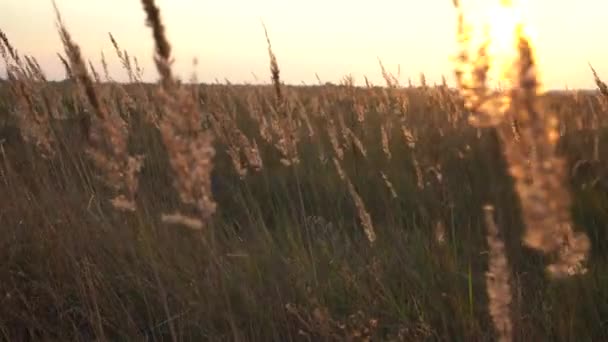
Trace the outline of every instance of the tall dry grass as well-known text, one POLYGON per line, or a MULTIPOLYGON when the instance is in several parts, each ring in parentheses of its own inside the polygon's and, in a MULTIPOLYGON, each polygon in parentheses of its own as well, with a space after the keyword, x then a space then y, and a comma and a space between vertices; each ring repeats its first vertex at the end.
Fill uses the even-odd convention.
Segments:
POLYGON ((606 164, 599 152, 605 147, 606 106, 600 76, 593 70, 599 93, 540 94, 534 75, 534 61, 528 42, 521 38, 513 88, 505 94, 493 92, 484 82, 489 61, 483 53, 474 60, 462 54, 457 75, 473 74, 459 89, 450 89, 445 82, 432 87, 422 74, 417 85, 402 86, 399 77, 379 66, 387 85, 356 87, 352 76, 335 85, 293 87, 281 83, 278 59, 272 49, 268 31, 263 27, 269 55, 270 85, 190 84, 180 81, 172 69, 173 58, 158 6, 151 0, 141 0, 154 43, 158 84, 145 84, 139 63, 110 35, 116 57, 131 81, 128 85, 115 82, 107 69, 111 57, 101 54, 100 65, 84 57, 57 10, 58 30, 64 46, 66 81, 50 83, 34 57, 20 55, 3 32, 0 36, 0 53, 7 66, 7 81, 0 83, 0 226, 4 230, 0 238, 0 334, 7 340, 141 339, 168 340, 493 340, 601 340, 606 334, 606 257, 606 164), (548 261, 550 274, 562 276, 555 280, 542 272, 548 261), (547 259, 526 248, 543 251, 547 259), (497 209, 482 209, 489 202, 497 209))

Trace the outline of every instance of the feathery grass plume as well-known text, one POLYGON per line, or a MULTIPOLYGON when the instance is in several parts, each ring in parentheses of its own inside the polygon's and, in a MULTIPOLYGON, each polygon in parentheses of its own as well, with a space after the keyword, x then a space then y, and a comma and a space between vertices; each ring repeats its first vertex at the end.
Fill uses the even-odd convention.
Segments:
POLYGON ((594 78, 594 80, 601 94, 607 99, 608 99, 608 84, 607 86, 605 82, 603 82, 591 64, 589 64, 589 66, 593 74, 594 78))
POLYGON ((267 43, 270 62, 271 79, 274 87, 277 104, 281 103, 283 99, 282 91, 281 90, 280 71, 277 60, 276 55, 274 54, 268 32, 266 26, 264 22, 261 23, 263 27, 265 36, 267 43))
POLYGON ((129 75, 130 82, 132 83, 136 80, 135 79, 134 73, 131 61, 131 58, 126 50, 125 50, 123 54, 124 58, 125 58, 124 63, 124 67, 127 71, 129 75))
POLYGON ((420 163, 417 154, 416 149, 416 145, 417 139, 413 132, 402 122, 401 125, 401 129, 402 135, 406 144, 411 151, 412 161, 414 169, 416 176, 416 183, 417 187, 421 190, 425 188, 424 179, 420 163))
POLYGON ((117 55, 121 61, 121 63, 124 59, 124 55, 123 57, 122 51, 116 40, 110 31, 109 33, 108 31, 108 35, 111 42, 114 48, 117 55))
POLYGON ((487 204, 484 208, 485 223, 487 231, 487 241, 489 249, 488 271, 486 273, 486 288, 489 300, 488 306, 489 312, 499 337, 498 341, 503 342, 508 342, 513 340, 513 334, 511 304, 512 300, 511 279, 511 271, 507 257, 504 243, 499 235, 499 229, 494 220, 494 207, 487 204))
POLYGON ((138 180, 137 176, 142 165, 143 156, 130 156, 128 149, 128 130, 125 123, 117 113, 108 110, 99 98, 92 79, 89 75, 78 45, 72 39, 62 19, 57 4, 53 1, 56 18, 56 23, 73 75, 83 90, 95 114, 93 118, 89 117, 83 127, 84 133, 89 143, 86 149, 87 154, 96 167, 101 171, 101 176, 105 184, 115 193, 115 197, 110 201, 117 210, 133 211, 136 209, 135 198, 138 186, 138 180))
POLYGON ((337 172, 340 178, 346 183, 348 191, 355 205, 362 227, 367 238, 372 245, 376 239, 376 235, 374 226, 370 216, 362 199, 356 190, 350 179, 342 167, 339 160, 333 156, 333 161, 337 172))
POLYGON ((358 101, 353 104, 353 109, 356 114, 356 119, 359 124, 363 124, 365 121, 366 115, 366 106, 362 103, 361 102, 363 101, 358 101))
MULTIPOLYGON (((608 85, 600 79, 596 71, 590 63, 589 65, 593 74, 595 82, 598 88, 599 92, 599 101, 601 105, 603 111, 608 110, 608 85)), ((599 142, 600 138, 599 129, 599 122, 598 113, 594 110, 593 122, 594 136, 594 148, 593 150, 594 160, 599 160, 599 154, 600 156, 599 147, 599 142)))
MULTIPOLYGON (((6 64, 7 62, 8 64, 8 60, 9 56, 7 50, 4 45, 3 41, 0 38, 0 57, 2 57, 6 64)), ((0 32, 2 32, 1 29, 0 32)))
MULTIPOLYGON (((475 127, 496 127, 511 174, 515 181, 515 187, 520 199, 521 211, 526 228, 523 239, 525 244, 546 254, 558 254, 558 261, 547 270, 578 267, 572 263, 580 263, 582 254, 586 255, 589 244, 585 234, 575 234, 572 230, 572 221, 570 211, 571 200, 567 185, 567 172, 564 159, 556 154, 556 144, 559 137, 557 117, 538 110, 538 99, 539 85, 536 74, 536 66, 532 47, 524 30, 523 23, 515 18, 512 23, 512 41, 492 41, 492 39, 507 38, 486 36, 476 57, 472 59, 466 54, 466 49, 473 33, 472 28, 465 25, 463 11, 459 8, 459 24, 458 37, 462 50, 457 63, 456 74, 460 90, 468 108, 475 112, 470 121, 475 127), (498 68, 502 73, 502 77, 506 79, 509 89, 505 91, 490 90, 487 85, 488 72, 498 68), (494 44, 512 44, 513 56, 508 54, 493 56, 487 53, 494 44), (518 139, 514 139, 510 119, 517 121, 518 139), (565 247, 569 251, 576 251, 574 258, 570 252, 564 252, 565 247)), ((513 14, 509 3, 501 3, 503 15, 513 14)))
POLYGON ((211 190, 212 157, 216 156, 211 133, 203 130, 202 116, 191 93, 180 86, 173 77, 171 66, 171 47, 165 35, 165 30, 160 17, 160 11, 153 0, 142 0, 142 4, 147 17, 147 24, 152 30, 155 46, 155 63, 160 76, 160 82, 159 97, 165 111, 159 125, 161 135, 169 156, 169 161, 175 175, 174 184, 183 202, 195 206, 198 210, 203 223, 211 218, 217 208, 211 190))
POLYGON ((101 51, 101 63, 105 81, 110 82, 112 82, 112 78, 111 78, 107 61, 105 55, 103 51, 101 51))
POLYGON ((137 57, 135 56, 134 55, 133 60, 135 68, 135 80, 139 82, 143 82, 143 78, 144 70, 141 66, 137 57))
POLYGON ((270 108, 272 115, 270 123, 270 127, 277 138, 273 144, 282 155, 281 163, 286 166, 299 164, 300 160, 297 149, 298 137, 292 114, 293 110, 284 95, 281 87, 280 72, 276 56, 273 51, 267 28, 262 20, 262 25, 267 43, 268 51, 270 62, 271 80, 274 88, 275 104, 270 108))
POLYGON ((567 186, 567 171, 564 159, 556 154, 555 146, 559 137, 557 118, 547 113, 538 112, 536 98, 538 85, 534 71, 535 63, 531 47, 527 39, 520 34, 519 43, 519 54, 518 87, 512 92, 513 106, 513 113, 518 121, 521 140, 506 150, 508 154, 516 146, 522 148, 528 146, 527 150, 531 152, 530 161, 527 166, 522 159, 522 151, 511 153, 512 167, 512 175, 516 178, 518 191, 522 199, 524 219, 527 226, 524 241, 528 246, 546 252, 558 252, 558 259, 555 264, 549 266, 548 271, 555 276, 560 276, 552 270, 565 268, 583 270, 582 262, 586 259, 590 243, 585 233, 573 233, 572 220, 570 211, 571 201, 569 190, 567 186), (529 167, 529 177, 517 174, 529 167))
POLYGON ((378 57, 378 62, 381 69, 382 76, 385 81, 388 88, 396 88, 399 86, 399 82, 397 78, 394 75, 387 71, 383 64, 382 60, 378 57))
POLYGON ((10 42, 5 33, 0 30, 0 52, 5 63, 9 92, 15 101, 15 106, 12 113, 16 118, 21 136, 27 143, 33 143, 44 158, 52 158, 55 154, 55 146, 56 140, 50 124, 51 114, 53 109, 49 95, 45 92, 44 85, 46 78, 35 59, 29 56, 25 56, 25 63, 10 42))
MULTIPOLYGON (((4 45, 2 50, 8 52, 8 57, 12 58, 12 59, 17 65, 21 66, 21 60, 19 55, 17 51, 12 45, 6 34, 0 29, 0 45, 4 45)), ((5 53, 3 53, 3 57, 6 61, 8 64, 7 56, 4 56, 5 53)))
POLYGON ((129 78, 129 82, 134 82, 137 78, 134 72, 131 62, 130 58, 126 50, 122 51, 119 45, 114 37, 112 33, 108 33, 111 42, 115 50, 115 52, 119 59, 123 67, 127 72, 129 78))
POLYGON ((297 123, 293 114, 294 109, 293 104, 286 101, 283 101, 278 107, 270 106, 270 123, 269 127, 272 134, 273 142, 274 147, 279 151, 282 157, 280 162, 286 166, 297 165, 300 161, 297 148, 299 140, 299 137, 297 123))
POLYGON ((39 83, 21 68, 8 66, 7 70, 7 74, 9 81, 9 92, 13 97, 16 104, 14 114, 16 117, 20 133, 25 142, 32 143, 44 158, 51 158, 55 156, 56 139, 53 132, 50 124, 53 108, 49 102, 43 102, 49 100, 48 94, 44 94, 39 83))
MULTIPOLYGON (((103 108, 100 100, 96 91, 92 80, 89 76, 81 54, 80 48, 73 42, 71 36, 64 25, 58 9, 54 0, 53 3, 56 15, 57 26, 67 58, 70 64, 70 69, 77 82, 82 88, 95 114, 99 119, 104 120, 107 115, 105 108, 103 108)), ((87 116, 83 116, 81 119, 81 128, 85 137, 90 139, 91 133, 91 117, 87 116)))
POLYGON ((142 0, 142 4, 147 17, 147 24, 152 30, 155 47, 155 55, 154 60, 158 71, 161 77, 160 82, 164 89, 173 89, 176 82, 173 77, 171 67, 173 61, 171 55, 171 46, 165 35, 165 29, 160 17, 160 9, 155 4, 154 0, 142 0))

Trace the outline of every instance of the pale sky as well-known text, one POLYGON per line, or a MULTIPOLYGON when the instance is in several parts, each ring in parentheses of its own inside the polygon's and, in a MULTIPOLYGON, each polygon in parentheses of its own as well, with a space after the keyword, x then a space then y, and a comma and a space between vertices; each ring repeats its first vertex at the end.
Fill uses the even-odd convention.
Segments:
MULTIPOLYGON (((404 84, 409 76, 417 83, 419 73, 424 72, 430 82, 439 81, 443 73, 450 81, 453 75, 451 57, 456 53, 455 34, 455 13, 451 0, 306 0, 157 0, 176 59, 176 73, 186 80, 191 74, 193 57, 199 58, 197 73, 200 80, 208 82, 226 78, 235 83, 246 82, 256 83, 253 72, 265 83, 269 78, 267 49, 260 20, 266 22, 281 71, 282 79, 288 83, 316 83, 315 72, 324 81, 339 81, 345 74, 351 74, 361 83, 365 74, 376 84, 382 84, 377 58, 381 58, 386 68, 396 73, 399 64, 404 84)), ((608 80, 608 44, 604 36, 608 29, 608 0, 528 0, 527 15, 536 32, 536 46, 545 89, 593 88, 593 79, 586 62, 591 62, 602 76, 608 80)), ((153 48, 150 31, 145 25, 145 17, 139 0, 56 0, 69 30, 87 58, 99 65, 100 52, 104 51, 110 63, 113 77, 119 80, 126 79, 108 38, 108 32, 112 32, 122 47, 142 62, 146 80, 156 80, 156 74, 151 59, 153 48)), ((20 53, 32 55, 38 59, 50 78, 61 79, 65 75, 55 52, 63 52, 55 27, 51 0, 0 0, 0 26, 20 53)), ((4 74, 4 67, 0 65, 0 73, 4 74)))

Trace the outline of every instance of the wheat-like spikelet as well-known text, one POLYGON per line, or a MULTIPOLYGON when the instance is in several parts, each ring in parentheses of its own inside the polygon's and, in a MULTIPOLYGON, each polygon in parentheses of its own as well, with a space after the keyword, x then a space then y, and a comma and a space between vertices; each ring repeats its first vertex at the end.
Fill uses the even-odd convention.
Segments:
MULTIPOLYGON (((602 81, 597 73, 594 68, 590 65, 594 78, 595 82, 599 91, 598 99, 603 111, 606 112, 608 109, 608 85, 602 81)), ((599 160, 600 154, 599 148, 600 144, 599 123, 599 115, 597 111, 593 110, 593 116, 592 129, 594 130, 593 153, 594 160, 599 160)))
POLYGON ((297 148, 299 137, 296 124, 292 115, 291 114, 291 110, 286 102, 282 102, 284 103, 279 107, 283 110, 283 114, 279 114, 275 109, 271 107, 270 129, 272 133, 274 147, 281 153, 282 157, 281 162, 286 166, 299 164, 300 160, 297 148))
POLYGON ((216 210, 216 205, 211 190, 212 157, 216 156, 211 133, 202 129, 202 116, 198 109, 198 105, 194 100, 190 93, 178 85, 172 74, 171 65, 171 47, 165 35, 165 30, 160 17, 160 11, 153 0, 142 0, 142 4, 147 17, 147 24, 152 30, 155 46, 155 63, 160 76, 159 98, 165 111, 159 124, 161 135, 169 156, 169 161, 175 175, 174 184, 179 193, 182 202, 193 205, 198 209, 203 222, 208 220, 216 210))
POLYGON ((372 222, 371 217, 367 210, 363 201, 359 194, 357 192, 354 186, 347 176, 346 181, 349 192, 355 204, 359 218, 365 234, 369 242, 373 244, 376 240, 376 236, 375 229, 372 222))
POLYGON ((58 30, 74 76, 83 90, 95 114, 93 118, 87 118, 83 128, 84 132, 89 144, 86 150, 89 157, 95 165, 101 172, 104 183, 115 192, 115 196, 111 201, 115 209, 132 211, 136 210, 135 197, 138 186, 138 180, 137 176, 142 165, 143 156, 130 156, 128 149, 128 130, 126 124, 117 113, 108 110, 98 96, 96 89, 84 63, 79 47, 72 39, 63 22, 56 4, 54 3, 58 30))
POLYGON ((135 72, 134 76, 136 81, 141 83, 142 82, 143 82, 144 69, 143 68, 140 64, 138 59, 135 55, 133 58, 133 63, 135 67, 135 72))
POLYGON ((486 288, 489 300, 488 307, 495 328, 501 342, 508 342, 513 340, 513 334, 511 306, 512 297, 511 282, 511 272, 506 253, 504 243, 499 235, 499 229, 493 218, 494 210, 493 206, 489 205, 484 207, 485 221, 487 232, 487 241, 489 249, 488 271, 486 273, 486 288))
POLYGON ((422 169, 417 155, 416 148, 417 139, 413 132, 402 122, 401 125, 401 130, 404 141, 410 150, 411 152, 412 161, 416 177, 416 184, 419 189, 424 189, 425 185, 424 184, 422 169))
POLYGON ((271 113, 269 129, 270 127, 273 137, 274 147, 282 154, 281 163, 286 166, 299 164, 300 160, 297 148, 299 138, 297 133, 297 129, 293 114, 293 109, 290 103, 281 90, 280 71, 276 57, 273 51, 268 33, 265 24, 262 22, 263 27, 268 46, 268 50, 270 61, 270 65, 271 77, 274 88, 275 98, 275 104, 270 106, 271 113))
POLYGON ((0 44, 2 47, 2 55, 6 62, 8 63, 8 57, 12 58, 12 59, 18 66, 22 66, 22 62, 20 57, 17 51, 12 45, 6 34, 0 29, 0 44))
POLYGON ((56 151, 56 139, 53 133, 50 123, 56 103, 44 85, 46 81, 46 77, 35 59, 29 56, 21 57, 11 44, 7 36, 0 29, 0 37, 1 55, 5 62, 7 77, 9 81, 9 92, 13 97, 15 106, 11 113, 16 117, 20 133, 24 141, 34 144, 37 150, 46 158, 52 158, 56 151))
POLYGON ((273 51, 271 43, 267 29, 264 23, 262 22, 263 27, 265 36, 267 42, 269 58, 270 58, 270 62, 271 80, 274 87, 277 104, 281 103, 283 99, 282 90, 281 91, 280 71, 276 56, 273 51))
POLYGON ((100 58, 105 81, 110 82, 112 82, 112 78, 110 74, 108 64, 105 55, 103 51, 101 51, 101 55, 100 58))
POLYGON ((606 85, 606 83, 602 81, 596 71, 590 63, 589 66, 591 68, 594 78, 594 80, 599 90, 602 95, 603 96, 608 99, 608 85, 606 85))

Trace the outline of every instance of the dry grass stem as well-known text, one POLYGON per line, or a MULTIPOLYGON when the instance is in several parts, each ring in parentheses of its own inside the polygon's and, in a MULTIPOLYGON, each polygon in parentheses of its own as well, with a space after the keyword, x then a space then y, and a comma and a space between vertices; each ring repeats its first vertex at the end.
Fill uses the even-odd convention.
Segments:
POLYGON ((362 227, 367 238, 372 245, 376 239, 376 235, 374 226, 369 213, 366 208, 364 203, 362 199, 356 190, 350 179, 346 173, 343 169, 338 159, 337 160, 334 156, 333 161, 335 166, 338 174, 341 179, 346 183, 348 191, 355 205, 362 227))

